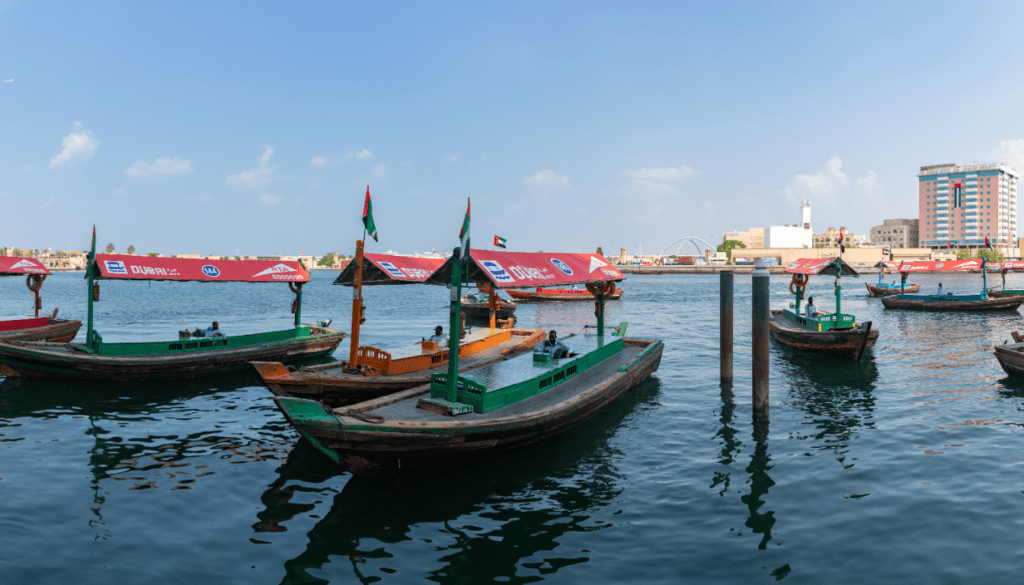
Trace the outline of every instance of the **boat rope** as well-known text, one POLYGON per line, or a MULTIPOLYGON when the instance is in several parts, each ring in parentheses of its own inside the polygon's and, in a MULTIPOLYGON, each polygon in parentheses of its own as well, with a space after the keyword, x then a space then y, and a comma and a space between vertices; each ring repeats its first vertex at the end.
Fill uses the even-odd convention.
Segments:
POLYGON ((374 424, 380 424, 384 422, 385 418, 379 415, 366 414, 362 413, 349 413, 347 416, 369 423, 374 424))

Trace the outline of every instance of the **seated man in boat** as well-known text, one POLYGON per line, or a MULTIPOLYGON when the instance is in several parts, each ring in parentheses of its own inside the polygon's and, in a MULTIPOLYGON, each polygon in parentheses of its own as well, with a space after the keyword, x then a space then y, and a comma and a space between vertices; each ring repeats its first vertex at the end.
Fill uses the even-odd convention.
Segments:
POLYGON ((223 337, 224 335, 219 328, 219 323, 216 321, 214 321, 211 327, 207 329, 205 333, 205 337, 223 337))
POLYGON ((443 327, 438 325, 435 329, 435 333, 429 338, 424 341, 434 342, 438 343, 438 347, 444 347, 448 346, 449 341, 449 337, 447 335, 443 335, 443 327))
POLYGON ((813 303, 813 297, 808 297, 808 299, 804 310, 806 318, 814 318, 817 316, 817 312, 816 308, 813 303))
POLYGON ((937 294, 938 296, 942 296, 943 294, 943 287, 941 281, 938 285, 937 294))
POLYGON ((555 360, 563 357, 573 357, 577 355, 571 347, 562 342, 557 340, 557 334, 555 330, 550 330, 548 338, 534 349, 535 353, 550 353, 555 360))

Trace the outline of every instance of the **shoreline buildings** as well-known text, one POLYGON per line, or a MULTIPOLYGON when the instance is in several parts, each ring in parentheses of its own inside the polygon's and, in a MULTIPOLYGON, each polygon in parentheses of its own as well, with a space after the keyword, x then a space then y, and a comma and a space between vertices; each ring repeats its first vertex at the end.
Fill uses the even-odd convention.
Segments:
POLYGON ((979 165, 944 164, 940 165, 922 166, 917 175, 919 179, 919 200, 920 246, 934 248, 961 247, 975 248, 984 246, 986 236, 992 245, 1005 250, 1015 247, 1017 230, 1016 186, 1019 175, 1009 167, 1001 164, 979 165))
POLYGON ((779 226, 771 226, 764 230, 764 248, 813 248, 813 232, 811 226, 811 207, 809 201, 803 201, 800 207, 801 220, 799 224, 779 226))
POLYGON ((917 248, 920 240, 919 227, 919 219, 884 219, 882 225, 872 227, 870 231, 870 245, 881 246, 889 248, 917 248))

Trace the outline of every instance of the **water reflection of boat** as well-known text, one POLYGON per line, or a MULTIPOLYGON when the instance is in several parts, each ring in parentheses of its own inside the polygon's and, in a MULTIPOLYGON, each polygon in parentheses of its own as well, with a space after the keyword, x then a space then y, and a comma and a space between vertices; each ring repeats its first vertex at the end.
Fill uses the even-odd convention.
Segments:
MULTIPOLYGON (((285 564, 285 582, 312 582, 352 570, 359 579, 376 580, 382 568, 405 582, 456 575, 463 582, 492 582, 505 579, 522 580, 545 577, 567 565, 589 561, 592 555, 558 552, 562 539, 597 529, 606 510, 623 493, 622 476, 616 462, 624 457, 612 440, 624 422, 657 401, 662 384, 654 377, 587 423, 569 431, 558 445, 545 443, 510 452, 500 458, 482 460, 469 471, 445 470, 396 478, 352 478, 330 503, 330 510, 308 531, 306 548, 285 564), (402 574, 404 566, 395 567, 394 555, 403 542, 429 534, 434 553, 411 568, 416 574, 402 574), (523 561, 544 552, 546 562, 525 568, 523 561), (468 532, 457 529, 468 523, 491 528, 468 532), (425 506, 423 494, 443 494, 425 506), (369 540, 378 543, 369 551, 365 545, 369 540)), ((341 470, 323 463, 323 458, 307 442, 297 444, 262 499, 265 509, 257 513, 256 532, 289 530, 292 517, 315 512, 316 504, 294 499, 341 470)))

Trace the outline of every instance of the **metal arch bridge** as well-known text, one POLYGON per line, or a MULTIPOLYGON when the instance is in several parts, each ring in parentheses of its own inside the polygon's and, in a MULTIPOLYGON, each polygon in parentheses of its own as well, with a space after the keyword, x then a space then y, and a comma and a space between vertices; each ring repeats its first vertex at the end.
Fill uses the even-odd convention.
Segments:
POLYGON ((667 251, 678 244, 674 255, 678 256, 680 252, 687 243, 693 245, 697 252, 697 257, 702 257, 704 253, 700 246, 698 246, 698 242, 713 251, 718 249, 701 238, 695 237, 684 237, 673 242, 664 248, 659 254, 659 256, 664 256, 667 251))

